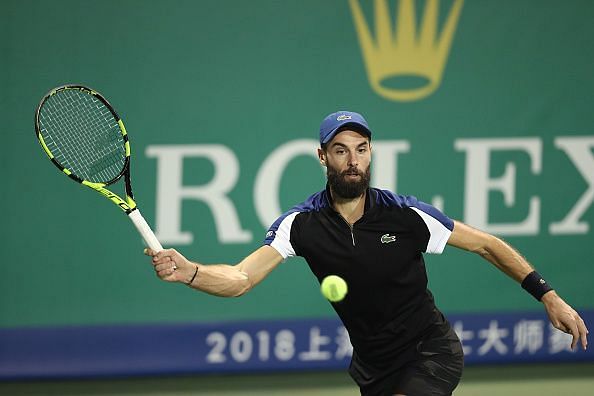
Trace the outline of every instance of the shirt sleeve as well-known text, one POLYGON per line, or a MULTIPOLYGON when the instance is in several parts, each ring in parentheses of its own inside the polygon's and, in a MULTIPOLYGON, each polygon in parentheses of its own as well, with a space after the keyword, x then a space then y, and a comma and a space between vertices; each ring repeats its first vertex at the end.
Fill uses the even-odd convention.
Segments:
POLYGON ((425 224, 429 232, 429 239, 425 251, 427 253, 436 254, 440 254, 442 253, 453 230, 453 221, 434 207, 425 203, 419 201, 410 208, 417 213, 425 224))
POLYGON ((290 212, 285 214, 284 214, 275 221, 269 229, 263 244, 268 245, 272 247, 280 253, 284 260, 285 259, 296 256, 295 250, 291 242, 291 230, 295 219, 299 212, 290 212))

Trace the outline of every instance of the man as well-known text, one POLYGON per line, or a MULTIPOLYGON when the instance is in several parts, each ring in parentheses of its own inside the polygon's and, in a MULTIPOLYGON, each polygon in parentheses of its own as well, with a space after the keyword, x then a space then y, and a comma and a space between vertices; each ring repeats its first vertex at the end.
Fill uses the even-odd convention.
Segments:
POLYGON ((358 385, 363 395, 449 395, 458 384, 463 369, 463 356, 460 342, 448 322, 435 306, 433 298, 427 287, 427 278, 422 253, 441 253, 447 244, 478 254, 517 281, 538 300, 542 301, 552 323, 555 327, 572 335, 572 349, 580 342, 586 348, 588 330, 579 315, 557 295, 520 254, 500 239, 450 219, 435 208, 416 199, 369 187, 371 155, 371 132, 365 119, 359 113, 340 111, 325 118, 320 127, 319 161, 327 170, 328 187, 285 213, 270 227, 263 245, 236 265, 205 265, 189 261, 172 248, 156 253, 147 249, 158 276, 164 280, 184 283, 193 288, 219 296, 240 296, 260 282, 287 257, 303 256, 319 281, 329 274, 339 275, 348 282, 349 292, 344 301, 332 304, 348 331, 354 350, 349 372, 358 385))

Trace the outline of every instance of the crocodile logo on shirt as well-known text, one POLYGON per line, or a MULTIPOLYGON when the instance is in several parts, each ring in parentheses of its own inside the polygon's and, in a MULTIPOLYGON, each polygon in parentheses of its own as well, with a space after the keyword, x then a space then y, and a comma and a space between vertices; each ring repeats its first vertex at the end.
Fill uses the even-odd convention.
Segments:
POLYGON ((397 241, 396 240, 396 236, 388 234, 385 234, 381 236, 381 243, 385 244, 389 243, 397 241))

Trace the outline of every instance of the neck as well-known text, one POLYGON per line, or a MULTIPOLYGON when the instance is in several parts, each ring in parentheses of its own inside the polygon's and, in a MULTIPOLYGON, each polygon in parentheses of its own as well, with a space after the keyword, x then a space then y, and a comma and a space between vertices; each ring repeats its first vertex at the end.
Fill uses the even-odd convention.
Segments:
POLYGON ((350 224, 353 224, 363 216, 365 205, 366 195, 365 191, 362 195, 354 198, 345 199, 337 195, 331 190, 333 205, 334 209, 350 224))

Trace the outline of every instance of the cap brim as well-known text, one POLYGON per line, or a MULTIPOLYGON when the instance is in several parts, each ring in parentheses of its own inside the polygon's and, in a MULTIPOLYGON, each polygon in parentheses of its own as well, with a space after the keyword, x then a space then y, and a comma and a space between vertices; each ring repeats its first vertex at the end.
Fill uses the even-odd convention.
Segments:
POLYGON ((321 143, 321 144, 325 144, 332 140, 336 135, 339 130, 343 130, 347 127, 353 127, 352 130, 366 135, 371 139, 372 132, 364 125, 357 122, 351 121, 346 121, 335 128, 329 133, 321 143))

